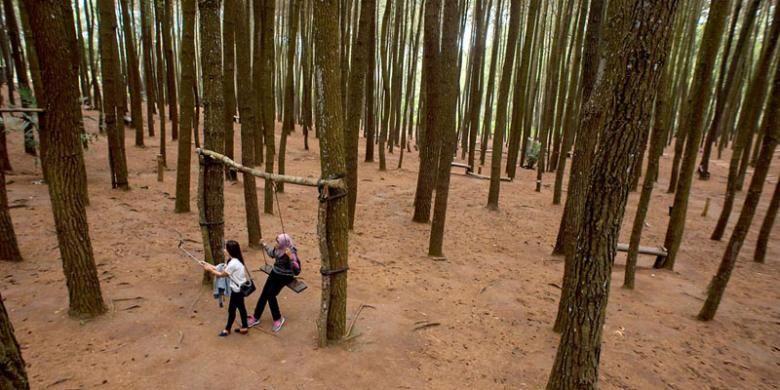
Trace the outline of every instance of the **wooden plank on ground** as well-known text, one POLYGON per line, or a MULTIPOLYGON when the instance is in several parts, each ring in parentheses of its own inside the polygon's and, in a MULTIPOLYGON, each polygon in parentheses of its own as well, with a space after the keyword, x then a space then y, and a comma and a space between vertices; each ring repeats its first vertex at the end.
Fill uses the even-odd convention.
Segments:
MULTIPOLYGON (((665 248, 661 247, 657 247, 639 246, 638 253, 642 254, 653 255, 663 257, 667 257, 668 253, 665 248)), ((617 251, 624 252, 628 252, 629 245, 620 243, 617 246, 617 251)))

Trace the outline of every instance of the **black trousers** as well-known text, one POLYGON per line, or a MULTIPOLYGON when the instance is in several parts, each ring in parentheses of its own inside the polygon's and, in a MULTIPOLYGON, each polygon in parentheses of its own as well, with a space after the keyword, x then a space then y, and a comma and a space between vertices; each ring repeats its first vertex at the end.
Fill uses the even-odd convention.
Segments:
POLYGON ((287 284, 292 281, 293 277, 278 274, 272 271, 268 277, 254 311, 254 319, 259 320, 264 310, 267 302, 270 307, 273 320, 275 321, 280 319, 281 315, 276 297, 287 284))
POLYGON ((248 328, 247 317, 247 313, 244 296, 241 292, 235 292, 231 291, 228 309, 228 316, 227 323, 225 328, 229 333, 236 317, 235 312, 237 308, 239 312, 242 328, 248 328))

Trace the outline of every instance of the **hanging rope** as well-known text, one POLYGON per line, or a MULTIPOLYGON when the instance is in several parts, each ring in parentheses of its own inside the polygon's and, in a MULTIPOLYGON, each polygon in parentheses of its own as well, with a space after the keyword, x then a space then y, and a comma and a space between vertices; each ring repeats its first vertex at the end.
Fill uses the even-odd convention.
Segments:
POLYGON ((286 233, 284 226, 283 218, 281 210, 280 203, 278 197, 277 187, 276 182, 272 180, 271 183, 272 188, 276 202, 278 212, 282 231, 282 233, 286 233))

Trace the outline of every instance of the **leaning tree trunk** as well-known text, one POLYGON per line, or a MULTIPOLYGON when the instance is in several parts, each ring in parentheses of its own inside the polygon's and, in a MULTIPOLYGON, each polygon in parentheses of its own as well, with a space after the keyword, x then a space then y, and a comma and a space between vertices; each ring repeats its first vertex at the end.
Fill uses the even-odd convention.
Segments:
POLYGON ((764 263, 768 244, 774 222, 780 208, 780 180, 778 180, 769 206, 767 210, 765 218, 761 226, 756 245, 756 248, 754 256, 754 261, 760 263, 764 263))
POLYGON ((441 32, 442 42, 439 58, 436 62, 436 71, 431 77, 437 80, 436 87, 440 118, 436 124, 441 127, 438 131, 441 144, 441 150, 439 154, 438 173, 439 177, 436 183, 436 191, 428 254, 432 256, 444 256, 442 251, 448 199, 451 167, 457 144, 457 133, 455 124, 457 111, 458 89, 458 75, 457 66, 458 44, 457 36, 459 31, 458 24, 459 8, 456 0, 446 0, 443 7, 443 27, 441 32))
MULTIPOLYGON (((515 54, 515 48, 517 44, 522 5, 516 1, 511 3, 510 8, 510 15, 508 31, 507 43, 501 81, 499 88, 496 124, 493 145, 489 191, 488 195, 487 208, 491 210, 498 210, 498 204, 500 187, 501 169, 501 162, 503 154, 504 135, 507 119, 508 104, 515 54)), ((486 143, 481 146, 483 150, 487 148, 486 143)))
MULTIPOLYGON (((98 0, 98 11, 100 15, 99 31, 100 37, 101 71, 104 97, 103 102, 103 109, 105 117, 105 122, 109 147, 109 164, 111 175, 112 188, 129 190, 127 164, 124 145, 124 127, 120 121, 123 115, 118 115, 119 109, 118 105, 119 85, 116 72, 117 52, 115 5, 114 0, 98 0)), ((47 53, 47 57, 51 55, 47 53)))
POLYGON ((727 181, 727 186, 722 210, 711 238, 713 240, 721 240, 725 231, 733 206, 738 185, 739 167, 741 158, 759 118, 772 63, 775 57, 774 52, 780 37, 780 13, 775 10, 773 17, 773 23, 767 39, 764 43, 764 48, 746 92, 745 100, 740 111, 736 129, 736 134, 732 147, 732 152, 727 181))
MULTIPOLYGON (((321 164, 322 177, 329 177, 342 174, 345 169, 344 136, 341 101, 341 87, 338 70, 339 58, 339 47, 338 2, 335 0, 315 1, 314 10, 315 15, 313 37, 315 45, 315 80, 318 100, 315 105, 316 109, 316 122, 320 132, 321 164)), ((344 196, 327 202, 327 223, 325 227, 327 254, 331 269, 340 269, 348 267, 348 200, 344 196)), ((345 271, 330 276, 330 297, 325 298, 329 304, 327 323, 327 340, 336 340, 344 336, 346 329, 347 278, 345 271)))
MULTIPOLYGON (((203 75, 204 137, 204 148, 223 155, 224 149, 224 103, 222 67, 222 49, 220 29, 220 0, 198 0, 198 7, 200 15, 200 31, 201 59, 203 75)), ((212 260, 216 263, 223 259, 224 219, 224 176, 222 164, 208 158, 204 158, 203 176, 203 197, 200 201, 205 219, 201 224, 205 224, 208 234, 208 242, 212 260)))
MULTIPOLYGON (((39 55, 43 89, 40 103, 45 112, 40 118, 40 135, 43 165, 45 169, 60 251, 69 294, 69 314, 75 317, 90 317, 104 313, 106 309, 104 304, 90 239, 85 204, 86 179, 79 130, 81 115, 78 99, 78 66, 78 54, 72 9, 70 3, 26 0, 25 4, 34 36, 35 50, 39 55)), ((111 0, 102 0, 100 11, 106 11, 102 7, 111 0)))
MULTIPOLYGON (((241 129, 241 157, 243 166, 251 167, 255 166, 254 155, 254 142, 256 131, 255 127, 257 123, 254 112, 255 102, 255 95, 250 81, 238 84, 238 101, 241 129)), ((242 0, 236 5, 234 17, 236 24, 236 40, 237 68, 239 80, 251 80, 251 37, 249 33, 249 23, 250 19, 249 4, 246 0, 242 0)), ((250 247, 258 247, 262 234, 259 216, 257 194, 255 177, 251 174, 243 173, 243 187, 247 225, 248 243, 250 247)))
POLYGON ((766 113, 767 119, 764 123, 765 135, 760 153, 745 201, 737 223, 725 251, 718 271, 711 281, 707 299, 698 316, 701 321, 708 321, 713 319, 723 296, 741 248, 747 235, 758 205, 763 187, 774 152, 780 140, 780 67, 776 67, 772 84, 772 90, 766 113))
MULTIPOLYGON (((180 109, 179 134, 176 179, 175 212, 182 213, 190 211, 190 176, 191 154, 191 137, 193 125, 194 93, 193 88, 182 88, 180 95, 180 109)), ((181 85, 186 86, 193 85, 195 78, 195 71, 194 67, 195 51, 194 35, 196 12, 196 0, 182 0, 182 37, 180 46, 182 51, 181 74, 181 85)))
POLYGON ((646 2, 642 0, 611 0, 609 6, 609 23, 604 35, 604 49, 608 56, 604 81, 594 90, 594 99, 603 104, 605 120, 598 130, 608 142, 602 142, 597 149, 590 178, 592 189, 588 194, 581 229, 577 235, 577 251, 573 262, 575 292, 566 311, 568 318, 564 327, 554 364, 547 385, 547 389, 597 389, 601 341, 616 245, 631 183, 631 169, 645 140, 652 109, 652 103, 669 46, 672 15, 677 4, 676 0, 646 2))
POLYGON ((125 46, 128 74, 128 82, 130 93, 132 126, 135 130, 135 146, 144 146, 141 88, 140 67, 135 46, 134 29, 131 19, 128 0, 120 0, 121 5, 125 42, 125 46))
POLYGON ((0 389, 4 389, 25 390, 30 388, 25 367, 25 363, 21 353, 21 350, 14 334, 14 329, 11 323, 1 295, 0 296, 0 359, 3 363, 0 378, 0 389))
POLYGON ((659 257, 654 267, 659 268, 673 269, 678 251, 682 241, 691 186, 703 130, 703 126, 712 88, 711 65, 715 62, 719 49, 721 38, 726 27, 731 1, 724 0, 712 3, 702 38, 702 42, 691 87, 693 93, 689 94, 689 101, 682 126, 687 129, 688 134, 685 146, 685 152, 682 158, 672 211, 664 244, 668 251, 668 256, 664 259, 659 257))

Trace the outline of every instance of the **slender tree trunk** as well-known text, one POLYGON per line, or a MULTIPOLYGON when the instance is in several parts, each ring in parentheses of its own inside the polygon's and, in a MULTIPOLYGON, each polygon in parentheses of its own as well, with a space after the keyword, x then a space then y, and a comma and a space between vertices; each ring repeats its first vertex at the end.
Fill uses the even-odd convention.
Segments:
POLYGON ((80 0, 73 1, 76 21, 76 27, 79 56, 80 62, 79 61, 80 69, 79 73, 81 93, 80 97, 87 100, 79 102, 83 104, 85 103, 91 106, 93 103, 91 95, 90 97, 89 76, 89 68, 87 64, 86 54, 86 50, 83 37, 80 6, 79 7, 80 0))
POLYGON ((0 15, 0 49, 2 49, 2 55, 4 64, 5 76, 7 81, 9 102, 11 105, 15 105, 15 93, 14 95, 15 87, 13 78, 14 68, 11 50, 9 46, 9 40, 6 33, 6 28, 1 13, 0 15))
MULTIPOLYGON (((7 197, 5 177, 5 167, 0 167, 0 260, 13 261, 22 261, 22 256, 18 246, 15 232, 13 226, 11 217, 8 206, 9 206, 7 197)), ((7 150, 5 145, 0 145, 0 161, 7 157, 7 150)), ((0 132, 5 132, 5 126, 0 122, 0 132)))
MULTIPOLYGON (((236 9, 237 5, 236 1, 224 1, 224 14, 222 22, 223 55, 224 77, 224 95, 225 111, 224 115, 225 141, 225 155, 230 159, 235 160, 234 153, 234 133, 233 126, 236 109, 235 55, 236 57, 235 42, 236 38, 235 27, 237 14, 236 9)), ((237 181, 237 172, 225 165, 225 176, 228 181, 237 181)))
POLYGON ((747 235, 758 205, 763 187, 774 152, 780 140, 780 67, 776 67, 772 83, 772 90, 766 113, 767 119, 764 123, 765 136, 756 166, 745 201, 737 223, 725 251, 718 271, 711 281, 707 299, 698 316, 701 321, 708 321, 713 319, 721 301, 742 246, 747 235))
MULTIPOLYGON (((30 103, 29 98, 25 97, 23 93, 31 93, 28 73, 20 37, 19 29, 14 10, 12 0, 3 0, 3 5, 8 36, 11 43, 11 50, 21 99, 23 107, 29 107, 30 103)), ((25 153, 35 156, 37 154, 35 145, 34 134, 26 131, 24 136, 25 140, 24 145, 25 153)), ((9 80, 9 84, 14 81, 9 80)))
POLYGON ((131 98, 131 105, 132 127, 136 130, 135 135, 135 145, 143 148, 144 145, 142 111, 141 85, 140 74, 140 64, 138 60, 135 46, 134 31, 131 19, 128 0, 120 0, 121 6, 124 31, 126 53, 130 94, 131 98))
MULTIPOLYGON (((222 154, 224 150, 224 101, 222 63, 222 46, 220 30, 220 20, 221 0, 198 0, 198 8, 200 16, 200 51, 203 74, 204 138, 204 148, 222 154)), ((199 200, 206 220, 200 222, 205 225, 208 232, 208 243, 212 260, 216 263, 223 259, 224 219, 224 178, 223 167, 221 163, 204 158, 203 177, 203 198, 199 200)))
MULTIPOLYGON (((420 142, 420 164, 418 172, 417 185, 415 194, 413 222, 426 223, 430 220, 432 196, 435 185, 438 160, 436 156, 437 141, 440 137, 438 131, 444 129, 437 123, 439 115, 425 115, 425 129, 420 142)), ((436 75, 439 63, 440 49, 440 39, 441 29, 438 22, 441 18, 442 6, 440 2, 433 0, 428 0, 425 5, 424 17, 425 22, 423 65, 426 75, 436 75)), ((434 79, 430 76, 425 78, 420 86, 425 94, 426 109, 428 113, 439 112, 440 108, 434 79)))
MULTIPOLYGON (((261 33, 258 37, 261 42, 261 61, 254 66, 261 68, 260 75, 260 87, 255 89, 259 92, 261 111, 261 118, 265 148, 265 166, 267 174, 273 173, 275 154, 275 112, 273 80, 275 71, 275 59, 273 47, 274 25, 274 14, 275 0, 264 0, 253 5, 260 7, 260 21, 255 21, 261 23, 261 33)), ((264 213, 273 215, 273 190, 271 181, 266 179, 264 195, 264 213)))
POLYGON ((776 9, 773 15, 772 27, 767 39, 763 44, 764 48, 746 92, 745 100, 740 111, 736 129, 736 136, 733 142, 731 158, 723 207, 717 223, 711 237, 712 240, 719 240, 723 237, 733 206, 737 189, 739 162, 748 139, 752 134, 758 120, 764 99, 764 94, 769 76, 771 64, 774 58, 774 53, 780 34, 780 12, 776 9))
POLYGON ((165 71, 166 67, 165 64, 167 60, 164 54, 163 46, 164 36, 163 21, 165 13, 165 0, 156 0, 155 7, 156 47, 156 55, 157 59, 156 64, 157 86, 157 103, 159 111, 160 122, 159 149, 159 153, 162 157, 163 165, 167 167, 166 138, 166 117, 165 113, 166 97, 166 84, 167 75, 165 71))
MULTIPOLYGON (((285 163, 287 142, 287 138, 294 130, 294 95, 295 89, 293 73, 296 53, 296 49, 298 24, 298 7, 295 2, 289 2, 288 35, 287 62, 287 71, 285 75, 285 83, 283 113, 283 123, 279 151, 279 163, 278 170, 279 174, 285 174, 285 163)), ((283 183, 277 183, 277 192, 284 192, 284 187, 283 183)))
POLYGON ((178 106, 175 65, 173 45, 173 0, 165 0, 165 7, 162 28, 162 37, 166 68, 167 94, 167 100, 169 111, 169 115, 171 123, 171 138, 174 140, 178 139, 178 106))
POLYGON ((567 310, 567 317, 553 367, 547 385, 547 389, 597 389, 602 335, 616 245, 630 187, 630 170, 646 137, 653 99, 669 46, 672 15, 677 5, 675 0, 648 2, 641 0, 629 1, 611 0, 609 6, 609 31, 605 31, 605 51, 609 56, 604 70, 607 80, 595 88, 594 99, 604 103, 604 119, 597 130, 613 142, 602 142, 597 149, 590 180, 593 190, 588 193, 582 227, 578 234, 577 252, 574 260, 575 290, 567 310))
POLYGON ((486 35, 486 23, 483 18, 485 13, 484 6, 485 0, 475 0, 475 21, 476 27, 475 34, 474 59, 472 71, 472 77, 469 118, 469 124, 468 157, 467 164, 474 170, 475 153, 477 134, 480 127, 479 125, 482 96, 482 78, 484 70, 484 58, 486 35))
MULTIPOLYGON (((255 127, 257 123, 253 110, 255 106, 255 94, 250 81, 238 84, 238 103, 241 122, 241 152, 242 164, 249 167, 255 166, 254 161, 254 136, 256 132, 255 127)), ((238 80, 251 80, 251 41, 249 25, 250 20, 249 3, 245 0, 241 0, 238 4, 233 15, 236 26, 236 55, 238 76, 238 80)), ((256 183, 255 178, 252 174, 243 173, 243 187, 249 247, 258 247, 262 234, 259 216, 256 183)))
POLYGON ((773 225, 780 208, 780 180, 778 180, 771 201, 760 229, 759 235, 757 240, 754 258, 754 261, 758 263, 764 263, 768 244, 773 225))
POLYGON ((155 92, 153 46, 151 28, 151 11, 150 0, 140 0, 142 29, 142 48, 144 59, 144 78, 146 97, 146 106, 148 130, 148 137, 155 137, 154 122, 154 109, 156 101, 155 92))
POLYGON ((365 107, 365 115, 364 126, 366 135, 365 152, 365 162, 374 162, 374 151, 376 124, 375 123, 375 102, 376 62, 376 42, 377 38, 376 33, 376 11, 373 7, 371 17, 367 26, 368 32, 367 47, 367 60, 368 64, 365 79, 365 107))
POLYGON ((127 166, 124 144, 124 128, 121 122, 123 116, 119 114, 117 87, 122 84, 117 82, 116 62, 117 44, 115 32, 117 28, 115 13, 115 5, 114 0, 98 0, 98 11, 100 15, 100 24, 99 22, 102 83, 104 92, 103 107, 105 118, 106 130, 108 134, 109 152, 109 163, 111 175, 112 188, 125 190, 129 190, 127 166))
MULTIPOLYGON (((190 176, 191 154, 191 137, 193 125, 194 91, 190 88, 182 88, 179 102, 181 116, 178 125, 180 126, 179 133, 176 179, 176 189, 175 212, 184 213, 190 211, 190 176)), ((181 86, 193 85, 195 78, 194 66, 195 50, 194 36, 195 32, 196 0, 182 0, 182 13, 183 17, 182 38, 180 46, 182 51, 181 80, 181 86)))
MULTIPOLYGON (((322 178, 343 173, 345 168, 344 135, 342 123, 340 74, 337 70, 339 56, 337 0, 327 0, 314 2, 314 11, 315 15, 313 36, 315 45, 316 88, 319 101, 316 105, 317 125, 320 129, 321 159, 322 178)), ((348 267, 348 200, 344 197, 327 201, 327 221, 320 221, 325 224, 327 254, 331 269, 339 269, 348 267)), ((330 276, 330 297, 325 299, 329 307, 327 322, 327 340, 335 340, 344 336, 346 328, 347 273, 341 272, 330 276)))
MULTIPOLYGON (((72 9, 70 3, 26 0, 25 5, 34 36, 35 50, 39 55, 43 88, 40 94, 40 104, 46 111, 40 118, 40 134, 43 166, 45 170, 66 282, 69 294, 69 314, 75 317, 89 317, 101 314, 106 311, 102 296, 90 239, 85 204, 86 179, 79 130, 81 113, 78 101, 78 66, 78 54, 72 9)), ((101 12, 106 11, 102 6, 112 0, 101 0, 101 12)), ((109 23, 106 30, 110 30, 111 18, 101 18, 109 23)))
POLYGON ((14 329, 4 304, 4 299, 0 295, 0 359, 3 363, 3 374, 0 378, 0 389, 28 390, 30 388, 25 366, 25 362, 22 356, 20 347, 14 334, 14 329))
MULTIPOLYGON (((440 118, 436 124, 440 126, 438 131, 441 144, 441 150, 439 154, 438 175, 436 182, 436 194, 428 252, 429 256, 443 256, 443 242, 447 208, 451 167, 457 143, 457 133, 455 123, 457 111, 458 91, 458 79, 459 75, 457 67, 458 44, 457 35, 459 31, 457 21, 459 8, 456 0, 445 0, 443 6, 442 41, 439 56, 435 63, 436 72, 431 75, 437 80, 436 87, 440 118)), ((428 3, 436 3, 435 0, 427 0, 425 5, 427 10, 428 3)), ((427 31, 424 39, 427 43, 427 31)))
MULTIPOLYGON (((518 44, 518 34, 521 15, 521 4, 515 1, 511 3, 507 42, 507 48, 503 65, 502 76, 500 84, 497 105, 497 112, 496 125, 492 148, 493 148, 492 154, 490 182, 487 205, 487 208, 491 210, 498 210, 498 204, 500 187, 501 169, 501 162, 503 154, 504 134, 506 125, 509 97, 515 54, 515 49, 518 44)), ((483 150, 488 145, 482 145, 483 150)))
POLYGON ((685 225, 688 202, 698 151, 702 136, 704 116, 712 88, 711 65, 715 62, 731 5, 731 1, 725 0, 712 3, 702 39, 701 47, 698 55, 696 67, 689 97, 689 101, 686 105, 687 111, 682 127, 687 128, 688 134, 684 154, 680 168, 680 174, 668 228, 664 242, 664 246, 668 251, 668 255, 665 259, 659 257, 655 265, 656 269, 662 267, 672 270, 682 239, 685 225))
MULTIPOLYGON (((358 182, 358 153, 359 129, 361 118, 364 108, 365 78, 367 71, 369 51, 369 41, 370 37, 369 23, 374 24, 373 18, 376 11, 376 6, 374 0, 366 0, 361 6, 356 45, 352 51, 352 61, 350 75, 348 97, 347 130, 345 136, 346 166, 347 183, 349 198, 349 228, 353 230, 355 216, 358 182)), ((366 99, 373 99, 372 95, 365 98, 366 99)))

